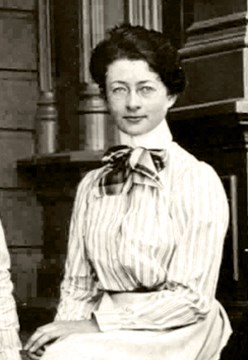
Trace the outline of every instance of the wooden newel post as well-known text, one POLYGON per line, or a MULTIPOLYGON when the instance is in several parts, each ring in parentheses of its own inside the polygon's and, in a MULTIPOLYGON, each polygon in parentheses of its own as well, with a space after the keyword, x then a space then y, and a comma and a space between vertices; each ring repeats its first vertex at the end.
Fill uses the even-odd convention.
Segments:
POLYGON ((80 143, 78 148, 88 150, 101 150, 107 147, 109 142, 108 138, 111 131, 108 112, 104 101, 96 84, 92 80, 89 73, 89 64, 91 52, 98 42, 104 38, 104 0, 96 0, 94 3, 94 7, 90 5, 90 0, 81 0, 79 9, 80 17, 80 42, 81 46, 80 51, 80 74, 79 74, 81 86, 79 108, 78 107, 79 119, 80 143))
POLYGON ((104 149, 106 145, 107 129, 108 114, 105 105, 101 96, 97 85, 92 83, 93 84, 87 84, 82 91, 82 98, 80 103, 79 112, 81 116, 80 127, 80 133, 79 140, 81 149, 90 150, 100 150, 104 149))
POLYGON ((52 153, 57 150, 57 121, 58 115, 56 106, 55 95, 52 78, 51 40, 50 6, 50 0, 38 0, 38 19, 39 29, 38 33, 39 37, 39 83, 40 93, 37 105, 36 120, 36 152, 39 154, 52 153))
POLYGON ((36 129, 37 133, 37 153, 42 154, 49 153, 53 153, 58 149, 56 148, 57 142, 57 109, 55 103, 55 97, 53 92, 46 91, 41 93, 37 105, 36 122, 37 121, 36 129))

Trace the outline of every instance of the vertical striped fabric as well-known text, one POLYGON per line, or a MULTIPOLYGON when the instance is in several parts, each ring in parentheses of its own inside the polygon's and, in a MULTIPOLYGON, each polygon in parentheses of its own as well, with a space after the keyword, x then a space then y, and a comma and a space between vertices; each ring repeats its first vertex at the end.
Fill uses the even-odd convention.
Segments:
POLYGON ((222 256, 223 243, 228 224, 229 214, 227 199, 220 180, 213 169, 205 163, 199 161, 172 141, 168 146, 168 160, 166 168, 159 173, 164 188, 155 188, 148 185, 133 184, 130 191, 117 195, 101 196, 96 188, 104 168, 89 172, 79 184, 72 216, 65 276, 61 288, 61 297, 56 320, 77 320, 90 317, 94 314, 102 331, 118 329, 133 329, 166 330, 197 323, 209 313, 215 301, 215 293, 222 256), (142 291, 139 303, 103 311, 99 305, 104 292, 123 292, 142 291))
POLYGON ((19 340, 17 330, 18 332, 19 327, 16 310, 16 306, 12 294, 13 286, 10 277, 9 270, 10 264, 10 260, 6 244, 3 230, 2 225, 0 220, 0 360, 20 360, 21 358, 19 352, 21 345, 19 340))

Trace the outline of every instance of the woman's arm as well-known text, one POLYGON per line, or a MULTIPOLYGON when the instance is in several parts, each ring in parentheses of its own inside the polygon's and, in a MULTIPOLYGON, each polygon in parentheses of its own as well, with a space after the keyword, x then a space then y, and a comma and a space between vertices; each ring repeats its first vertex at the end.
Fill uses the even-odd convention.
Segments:
POLYGON ((12 295, 13 285, 11 281, 9 272, 10 264, 10 260, 6 244, 3 229, 0 221, 0 360, 3 356, 3 358, 16 360, 20 360, 20 354, 21 344, 18 335, 19 325, 16 310, 16 305, 12 295))
POLYGON ((223 244, 228 224, 229 214, 226 196, 219 178, 211 167, 204 163, 198 163, 198 167, 186 173, 174 189, 170 213, 176 238, 177 246, 173 255, 168 271, 166 285, 167 289, 149 294, 145 293, 137 304, 132 304, 116 310, 102 311, 95 311, 95 316, 102 331, 114 329, 149 329, 159 330, 188 325, 196 322, 200 319, 204 319, 210 310, 214 299, 222 256, 223 244))
POLYGON ((98 305, 101 296, 98 292, 96 284, 96 276, 87 258, 84 241, 84 227, 85 215, 87 204, 87 195, 88 187, 92 180, 89 172, 79 185, 74 203, 70 226, 67 258, 65 266, 65 274, 61 286, 61 296, 54 322, 40 327, 35 332, 28 341, 25 347, 32 359, 38 359, 44 351, 44 346, 63 336, 75 333, 80 333, 99 332, 99 328, 95 320, 91 318, 92 313, 98 305))
POLYGON ((80 184, 78 188, 75 200, 71 219, 69 237, 67 257, 65 267, 65 274, 61 286, 61 292, 60 301, 55 320, 75 320, 90 319, 92 313, 98 305, 99 295, 96 284, 96 275, 90 263, 87 258, 84 239, 84 227, 85 215, 87 204, 87 199, 86 195, 88 191, 89 186, 92 181, 91 173, 88 173, 80 184))

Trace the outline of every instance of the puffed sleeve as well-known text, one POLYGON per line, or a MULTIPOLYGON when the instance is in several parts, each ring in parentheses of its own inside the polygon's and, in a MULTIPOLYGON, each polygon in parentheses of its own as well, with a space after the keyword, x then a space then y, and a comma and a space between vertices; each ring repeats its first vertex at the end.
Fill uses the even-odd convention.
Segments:
POLYGON ((5 360, 9 359, 16 360, 20 360, 20 354, 21 344, 18 335, 19 326, 16 309, 16 305, 12 295, 13 285, 10 278, 9 267, 10 269, 10 259, 6 244, 3 230, 2 225, 0 220, 0 359, 5 360))
POLYGON ((184 326, 195 323, 200 320, 205 318, 211 309, 214 300, 222 256, 223 244, 228 225, 229 211, 226 195, 221 182, 215 171, 207 164, 197 161, 195 166, 189 169, 179 178, 171 196, 170 217, 177 244, 168 269, 165 290, 155 291, 149 294, 145 293, 138 303, 115 309, 111 309, 107 312, 96 311, 96 318, 102 331, 117 329, 142 329, 161 330, 184 326))
POLYGON ((89 319, 93 311, 97 306, 100 294, 98 292, 96 284, 96 275, 90 263, 87 258, 84 239, 85 239, 85 231, 84 227, 86 210, 87 210, 87 194, 93 180, 92 175, 90 171, 82 180, 78 187, 74 203, 70 226, 67 257, 65 267, 65 274, 61 286, 61 294, 56 316, 54 320, 74 320, 89 319))

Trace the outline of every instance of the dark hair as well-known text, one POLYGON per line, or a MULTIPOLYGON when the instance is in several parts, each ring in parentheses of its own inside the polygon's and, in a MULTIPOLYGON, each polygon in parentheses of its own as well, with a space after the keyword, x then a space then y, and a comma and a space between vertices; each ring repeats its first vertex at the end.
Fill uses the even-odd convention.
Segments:
POLYGON ((96 46, 92 53, 90 63, 90 72, 93 79, 99 86, 104 95, 105 93, 106 74, 109 65, 116 60, 124 58, 132 60, 145 60, 151 69, 158 74, 171 95, 177 94, 183 91, 185 87, 185 77, 184 72, 181 66, 177 50, 172 45, 165 35, 160 32, 153 30, 148 30, 141 26, 133 26, 129 24, 124 24, 116 27, 109 31, 107 37, 96 46))

